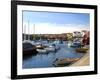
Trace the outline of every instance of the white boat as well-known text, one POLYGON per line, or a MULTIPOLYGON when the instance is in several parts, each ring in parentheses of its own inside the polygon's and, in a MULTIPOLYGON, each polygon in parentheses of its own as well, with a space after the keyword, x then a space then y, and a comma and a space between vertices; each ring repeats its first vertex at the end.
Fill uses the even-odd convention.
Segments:
POLYGON ((45 48, 44 49, 48 51, 53 51, 53 52, 60 49, 60 47, 51 45, 45 48))
POLYGON ((70 47, 74 44, 73 43, 69 41, 67 44, 68 47, 70 47))
POLYGON ((47 53, 47 50, 43 49, 37 49, 38 53, 47 53))
POLYGON ((44 50, 51 51, 55 51, 56 49, 54 47, 50 46, 43 49, 46 49, 44 50))
POLYGON ((52 43, 57 44, 63 44, 63 41, 61 40, 56 40, 52 43))
POLYGON ((39 49, 43 49, 42 45, 36 45, 36 48, 39 49))

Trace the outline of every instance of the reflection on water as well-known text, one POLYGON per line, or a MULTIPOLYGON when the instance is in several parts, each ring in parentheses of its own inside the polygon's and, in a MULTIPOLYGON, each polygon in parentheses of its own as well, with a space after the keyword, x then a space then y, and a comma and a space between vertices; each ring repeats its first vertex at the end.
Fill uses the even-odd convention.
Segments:
POLYGON ((75 48, 68 47, 68 45, 66 44, 58 44, 57 46, 61 47, 59 48, 61 49, 55 52, 43 53, 39 54, 41 53, 38 53, 36 54, 23 59, 23 65, 22 65, 24 69, 29 68, 41 68, 50 67, 54 67, 53 63, 58 57, 58 59, 67 58, 78 58, 83 56, 83 54, 81 53, 76 53, 74 49, 75 48))

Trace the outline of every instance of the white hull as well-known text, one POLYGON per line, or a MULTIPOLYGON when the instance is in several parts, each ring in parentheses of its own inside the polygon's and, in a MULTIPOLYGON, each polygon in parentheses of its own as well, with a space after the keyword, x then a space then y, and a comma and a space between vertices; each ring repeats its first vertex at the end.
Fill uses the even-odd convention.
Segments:
POLYGON ((55 48, 54 48, 49 47, 45 48, 45 50, 50 51, 55 51, 55 48))
POLYGON ((47 53, 47 50, 43 49, 38 49, 36 50, 40 53, 47 53))

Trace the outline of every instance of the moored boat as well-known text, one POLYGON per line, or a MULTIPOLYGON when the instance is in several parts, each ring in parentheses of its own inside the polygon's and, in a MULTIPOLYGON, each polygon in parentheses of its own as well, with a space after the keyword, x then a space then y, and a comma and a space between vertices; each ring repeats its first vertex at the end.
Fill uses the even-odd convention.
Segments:
POLYGON ((65 58, 63 59, 58 59, 54 62, 54 66, 58 66, 57 67, 61 66, 65 66, 73 63, 79 60, 81 58, 65 58))
POLYGON ((88 49, 89 48, 78 48, 74 50, 77 52, 80 53, 87 53, 88 49))
POLYGON ((55 51, 55 48, 53 47, 46 47, 45 50, 49 51, 47 52, 55 51))
POLYGON ((50 52, 50 51, 53 52, 54 52, 60 49, 60 47, 59 47, 54 44, 52 45, 50 45, 44 48, 46 50, 50 52))
POLYGON ((37 52, 36 47, 30 43, 26 42, 24 43, 23 44, 23 56, 27 56, 30 55, 38 53, 37 52))
POLYGON ((47 50, 43 49, 37 49, 38 53, 47 53, 47 50))

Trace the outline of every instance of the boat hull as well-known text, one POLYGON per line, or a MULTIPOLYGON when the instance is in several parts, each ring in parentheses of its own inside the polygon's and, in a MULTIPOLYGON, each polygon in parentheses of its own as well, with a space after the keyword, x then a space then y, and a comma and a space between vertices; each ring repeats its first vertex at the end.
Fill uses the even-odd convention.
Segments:
POLYGON ((37 53, 37 50, 32 48, 30 49, 23 50, 23 56, 28 56, 33 55, 37 53))
POLYGON ((87 53, 88 49, 89 48, 77 48, 75 51, 79 53, 87 53))
POLYGON ((59 59, 54 62, 54 66, 58 67, 65 66, 69 65, 79 60, 81 58, 65 58, 63 59, 59 59))
POLYGON ((37 49, 37 52, 40 53, 46 53, 48 52, 44 49, 37 49))

